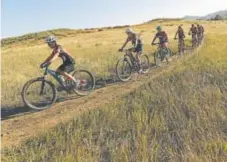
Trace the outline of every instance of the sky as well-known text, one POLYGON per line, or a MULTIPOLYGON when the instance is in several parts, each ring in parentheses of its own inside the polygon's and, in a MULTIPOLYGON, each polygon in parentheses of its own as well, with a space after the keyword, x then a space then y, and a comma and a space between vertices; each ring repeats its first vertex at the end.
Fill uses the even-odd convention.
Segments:
POLYGON ((72 29, 87 28, 120 25, 126 25, 136 24, 148 21, 155 18, 172 17, 180 18, 186 15, 194 15, 203 16, 212 12, 227 9, 227 0, 163 0, 159 1, 155 0, 1 0, 1 38, 23 35, 28 33, 60 28, 70 28, 72 29))

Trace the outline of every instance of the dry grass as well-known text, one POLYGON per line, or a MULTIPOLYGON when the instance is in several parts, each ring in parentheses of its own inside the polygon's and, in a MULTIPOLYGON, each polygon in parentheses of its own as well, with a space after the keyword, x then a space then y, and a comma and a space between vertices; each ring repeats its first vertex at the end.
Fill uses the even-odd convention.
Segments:
MULTIPOLYGON (((119 53, 117 52, 124 42, 126 38, 125 32, 125 28, 107 29, 101 32, 81 33, 71 36, 64 38, 64 37, 59 39, 59 43, 64 46, 67 50, 71 52, 77 63, 76 68, 84 68, 91 71, 97 77, 101 77, 105 78, 115 74, 115 66, 118 59, 123 56, 123 53, 119 53)), ((29 80, 36 77, 42 75, 42 71, 39 66, 46 58, 50 54, 50 50, 44 43, 35 45, 33 43, 29 46, 25 45, 16 46, 11 48, 3 48, 2 53, 2 107, 16 107, 22 105, 21 100, 20 93, 24 84, 29 80)), ((152 62, 152 53, 156 47, 149 46, 154 35, 155 27, 158 24, 151 24, 147 25, 143 25, 132 27, 138 32, 145 31, 141 34, 145 42, 145 52, 150 56, 152 62)), ((170 46, 175 52, 176 46, 176 42, 172 39, 177 26, 172 26, 170 27, 166 27, 167 32, 170 34, 170 46)), ((61 62, 59 59, 52 67, 54 69, 58 67, 61 62)))
MULTIPOLYGON (((139 161, 160 161, 187 162, 208 161, 224 162, 227 158, 227 72, 227 48, 224 44, 227 40, 227 33, 224 29, 222 33, 217 32, 226 28, 227 24, 210 24, 205 27, 210 32, 206 36, 206 42, 198 54, 186 62, 183 62, 177 66, 176 70, 169 73, 165 76, 158 78, 132 93, 116 103, 110 103, 108 107, 96 109, 74 119, 70 122, 66 124, 60 124, 54 129, 48 131, 37 138, 29 140, 19 147, 9 150, 5 150, 2 159, 4 161, 16 162, 21 161, 66 161, 70 162, 79 161, 139 161)), ((88 47, 83 56, 88 56, 92 59, 98 57, 91 54, 88 47)), ((140 26, 141 30, 149 31, 148 26, 140 26)), ((101 33, 111 34, 111 32, 102 31, 101 33)), ((63 41, 66 46, 71 47, 69 44, 63 41)), ((119 30, 119 35, 124 32, 119 30)), ((105 55, 100 52, 100 57, 105 55)), ((33 60, 38 64, 39 60, 33 60)), ((115 37, 117 31, 113 32, 115 37)), ((145 39, 151 38, 147 36, 145 39)))

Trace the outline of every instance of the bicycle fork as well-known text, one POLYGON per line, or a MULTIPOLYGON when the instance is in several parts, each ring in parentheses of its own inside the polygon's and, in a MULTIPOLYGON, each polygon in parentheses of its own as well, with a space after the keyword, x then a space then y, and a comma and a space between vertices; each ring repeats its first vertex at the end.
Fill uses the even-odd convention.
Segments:
POLYGON ((42 77, 42 81, 41 85, 40 96, 44 94, 45 81, 45 77, 46 76, 42 77))

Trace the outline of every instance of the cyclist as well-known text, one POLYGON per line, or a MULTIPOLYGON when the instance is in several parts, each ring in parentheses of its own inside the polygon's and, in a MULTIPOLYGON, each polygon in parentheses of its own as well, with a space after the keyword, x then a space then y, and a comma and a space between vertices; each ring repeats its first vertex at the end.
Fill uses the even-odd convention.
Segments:
POLYGON ((192 46, 194 49, 197 45, 196 46, 197 42, 197 29, 193 23, 188 34, 191 35, 192 35, 192 46))
POLYGON ((178 29, 175 35, 174 39, 177 39, 177 35, 178 37, 178 46, 179 56, 183 55, 181 54, 184 53, 184 45, 185 47, 184 40, 185 36, 184 31, 182 27, 182 26, 181 24, 178 28, 178 29))
POLYGON ((200 45, 202 40, 202 29, 201 25, 197 24, 197 33, 198 45, 200 45))
MULTIPOLYGON (((59 75, 59 78, 61 78, 60 75, 62 75, 68 79, 73 81, 77 84, 76 85, 78 84, 76 79, 68 73, 75 69, 75 61, 72 57, 71 54, 64 49, 63 48, 61 45, 57 44, 55 36, 50 36, 46 38, 46 41, 45 41, 52 50, 52 52, 50 56, 39 66, 42 68, 43 68, 50 64, 56 59, 59 57, 61 58, 63 62, 62 65, 59 66, 56 71, 59 75)), ((62 85, 65 86, 64 80, 60 79, 62 81, 62 85)))
MULTIPOLYGON (((166 32, 162 30, 162 28, 163 27, 159 26, 156 28, 157 30, 158 31, 153 39, 152 43, 150 44, 155 45, 155 43, 154 43, 158 37, 159 41, 159 44, 162 50, 163 48, 163 51, 168 51, 164 53, 168 53, 169 52, 168 47, 168 37, 166 32)), ((165 58, 166 58, 167 63, 169 62, 167 54, 166 54, 165 58)))
POLYGON ((142 73, 142 69, 141 65, 140 56, 142 54, 143 50, 143 44, 142 39, 141 39, 139 34, 135 33, 131 28, 127 28, 126 31, 125 31, 128 36, 125 42, 121 48, 120 47, 119 51, 122 52, 124 48, 127 44, 128 42, 132 42, 133 48, 128 49, 129 51, 129 53, 130 57, 134 59, 133 54, 132 56, 132 52, 135 52, 136 54, 136 58, 135 60, 137 64, 139 67, 139 73, 142 73))

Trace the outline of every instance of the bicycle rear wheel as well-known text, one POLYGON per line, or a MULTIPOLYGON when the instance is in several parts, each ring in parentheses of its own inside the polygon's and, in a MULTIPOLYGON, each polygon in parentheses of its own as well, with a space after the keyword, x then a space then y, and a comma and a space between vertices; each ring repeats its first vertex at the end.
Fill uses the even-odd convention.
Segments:
POLYGON ((127 59, 121 59, 117 62, 116 67, 116 72, 117 76, 121 81, 125 82, 129 80, 130 80, 130 79, 132 75, 132 69, 130 64, 127 59))
POLYGON ((144 73, 148 73, 150 69, 150 64, 148 56, 144 54, 145 55, 141 55, 140 57, 141 65, 143 72, 144 73))
POLYGON ((41 78, 37 78, 29 81, 24 85, 21 95, 22 95, 22 99, 25 105, 32 109, 37 110, 42 110, 46 109, 50 107, 56 102, 57 96, 57 92, 55 87, 54 84, 41 78))
POLYGON ((77 70, 79 71, 75 71, 72 76, 79 82, 77 84, 73 83, 73 91, 77 94, 81 96, 85 96, 88 95, 94 90, 95 86, 95 79, 94 77, 89 71, 85 70, 77 70))

